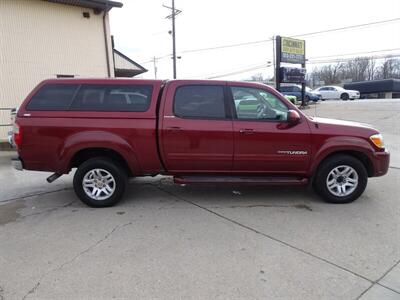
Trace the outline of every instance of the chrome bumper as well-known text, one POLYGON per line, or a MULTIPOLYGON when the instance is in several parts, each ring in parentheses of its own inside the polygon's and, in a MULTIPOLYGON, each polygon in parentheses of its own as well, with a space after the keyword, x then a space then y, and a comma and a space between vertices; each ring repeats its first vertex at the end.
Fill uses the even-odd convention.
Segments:
POLYGON ((23 166, 22 161, 18 158, 12 158, 11 161, 11 163, 14 169, 21 171, 23 170, 23 166))

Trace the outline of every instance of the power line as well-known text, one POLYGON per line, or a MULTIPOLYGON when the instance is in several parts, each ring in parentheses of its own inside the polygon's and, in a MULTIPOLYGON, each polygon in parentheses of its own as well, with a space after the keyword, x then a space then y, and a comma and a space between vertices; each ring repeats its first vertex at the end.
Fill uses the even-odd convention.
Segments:
POLYGON ((391 49, 386 49, 369 51, 357 52, 342 54, 330 55, 314 57, 310 58, 309 60, 322 58, 335 57, 340 57, 354 55, 366 54, 370 54, 382 52, 395 51, 400 50, 400 48, 393 48, 391 49))
MULTIPOLYGON (((348 56, 352 55, 369 54, 383 52, 391 51, 400 50, 400 48, 394 48, 392 49, 387 49, 368 51, 360 52, 356 52, 343 54, 324 56, 315 57, 311 57, 307 62, 309 64, 325 63, 334 62, 343 62, 348 61, 355 58, 354 57, 340 60, 340 59, 323 60, 319 60, 317 59, 324 58, 333 57, 348 56)), ((238 74, 253 70, 262 68, 265 64, 266 63, 262 64, 261 62, 256 64, 256 66, 253 65, 244 67, 239 69, 241 71, 233 71, 231 72, 236 74, 226 73, 222 75, 215 76, 214 77, 215 73, 207 76, 199 76, 201 77, 205 77, 209 79, 217 78, 232 75, 238 74), (243 69, 245 70, 247 71, 243 71, 243 69)), ((392 55, 388 54, 390 55, 386 55, 382 58, 388 57, 392 57, 392 55)), ((393 56, 396 57, 398 56, 393 56)), ((378 58, 380 57, 375 57, 378 58)))
MULTIPOLYGON (((358 28, 368 26, 375 25, 392 22, 396 21, 400 21, 400 18, 393 18, 395 19, 391 19, 373 22, 354 25, 336 28, 312 32, 301 34, 294 35, 288 36, 293 38, 296 37, 302 37, 321 34, 323 33, 327 33, 345 30, 358 28)), ((274 40, 274 38, 269 38, 269 39, 254 41, 245 42, 233 44, 223 45, 219 46, 211 47, 196 49, 185 50, 180 53, 189 53, 205 51, 221 49, 226 48, 242 46, 263 43, 270 42, 274 40)))
MULTIPOLYGON (((203 76, 207 79, 212 79, 235 75, 244 73, 271 66, 271 64, 264 64, 258 65, 250 68, 248 67, 243 68, 233 72, 221 74, 214 76, 213 75, 209 76, 203 76)), ((353 57, 351 58, 326 60, 318 61, 319 60, 313 61, 308 61, 307 64, 318 64, 343 62, 347 62, 355 58, 353 57)), ((385 55, 375 56, 372 58, 380 59, 391 58, 395 58, 400 57, 400 54, 388 54, 390 55, 385 55)))
MULTIPOLYGON (((299 34, 288 36, 293 38, 298 37, 303 37, 322 34, 324 33, 328 33, 346 30, 359 28, 363 27, 376 25, 393 22, 400 21, 400 18, 393 18, 395 19, 390 19, 372 22, 354 25, 347 26, 336 28, 330 29, 311 32, 306 33, 302 34, 299 34)), ((213 47, 207 47, 203 48, 191 49, 181 51, 182 54, 201 52, 228 48, 244 46, 270 42, 274 41, 274 38, 267 39, 255 41, 251 41, 231 44, 215 46, 213 47)), ((165 58, 171 56, 170 54, 161 56, 156 58, 159 59, 165 58)), ((152 60, 142 63, 143 64, 150 62, 152 60)))
MULTIPOLYGON (((350 58, 335 59, 327 60, 318 60, 306 62, 309 64, 319 64, 334 63, 347 62, 352 60, 356 57, 354 57, 350 58)), ((396 53, 398 54, 393 54, 381 55, 373 56, 370 58, 379 59, 392 58, 396 58, 400 57, 400 54, 396 53)))
POLYGON ((207 79, 212 79, 229 76, 243 73, 248 72, 266 67, 269 67, 273 64, 269 63, 263 63, 265 64, 258 65, 251 67, 245 67, 245 69, 241 69, 227 73, 217 75, 201 76, 204 77, 207 79))

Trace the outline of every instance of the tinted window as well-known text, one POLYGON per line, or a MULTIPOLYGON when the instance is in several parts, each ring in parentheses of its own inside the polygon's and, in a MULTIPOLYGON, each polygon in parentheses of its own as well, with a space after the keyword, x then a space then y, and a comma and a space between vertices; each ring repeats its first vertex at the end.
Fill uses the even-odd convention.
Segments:
POLYGON ((79 85, 54 84, 49 84, 42 87, 31 99, 27 106, 27 110, 68 110, 71 103, 73 97, 79 85))
POLYGON ((297 86, 293 86, 293 91, 297 92, 301 92, 301 87, 297 86))
POLYGON ((280 99, 266 91, 259 89, 243 87, 231 87, 231 90, 235 104, 236 112, 237 119, 252 120, 250 119, 261 120, 276 120, 285 121, 287 117, 288 108, 284 105, 280 99))
POLYGON ((319 91, 326 91, 330 89, 326 87, 321 87, 323 88, 319 88, 319 91))
POLYGON ((113 111, 119 111, 142 112, 146 111, 149 107, 151 100, 152 86, 142 85, 82 85, 71 107, 72 110, 113 111))
POLYGON ((226 117, 225 113, 224 90, 222 86, 182 86, 177 89, 174 98, 174 114, 179 117, 190 118, 216 118, 218 119, 226 117))
POLYGON ((281 86, 281 92, 292 92, 294 91, 293 86, 281 86))

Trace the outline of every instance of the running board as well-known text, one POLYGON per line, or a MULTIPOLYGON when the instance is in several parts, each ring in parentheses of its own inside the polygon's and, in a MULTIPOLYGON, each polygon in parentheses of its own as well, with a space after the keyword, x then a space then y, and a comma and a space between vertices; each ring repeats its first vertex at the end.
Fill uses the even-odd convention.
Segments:
POLYGON ((194 175, 189 175, 185 176, 175 176, 173 181, 177 184, 228 184, 251 185, 307 185, 308 179, 303 177, 279 176, 220 176, 212 175, 208 176, 194 175))

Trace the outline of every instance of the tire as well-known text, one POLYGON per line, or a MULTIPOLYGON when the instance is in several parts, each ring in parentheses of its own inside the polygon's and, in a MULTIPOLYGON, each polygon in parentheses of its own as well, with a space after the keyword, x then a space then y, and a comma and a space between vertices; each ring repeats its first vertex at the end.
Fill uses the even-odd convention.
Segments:
POLYGON ((74 176, 73 183, 75 193, 82 202, 91 207, 109 207, 115 205, 122 197, 125 191, 127 183, 127 175, 124 169, 117 163, 105 157, 95 157, 86 161, 79 166, 74 176), (93 197, 91 193, 94 193, 93 197))
POLYGON ((304 98, 306 103, 308 103, 310 100, 309 96, 305 96, 304 98))
POLYGON ((347 93, 343 93, 342 95, 341 93, 340 99, 345 101, 349 99, 349 95, 347 93))
POLYGON ((368 179, 368 175, 365 167, 362 162, 353 156, 343 154, 339 154, 328 158, 322 162, 318 169, 314 182, 314 188, 317 194, 323 198, 326 202, 338 204, 348 203, 357 199, 364 191, 366 187, 368 179))

